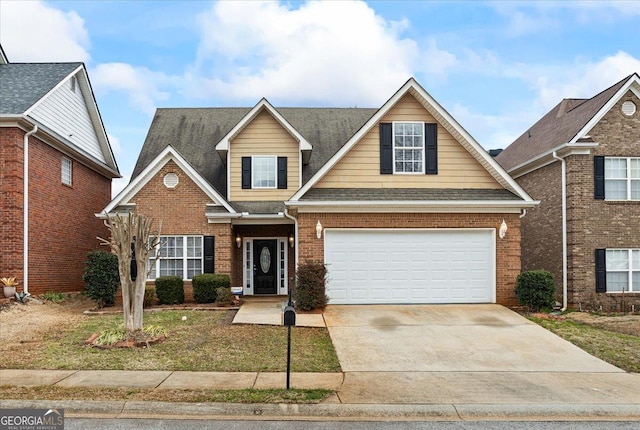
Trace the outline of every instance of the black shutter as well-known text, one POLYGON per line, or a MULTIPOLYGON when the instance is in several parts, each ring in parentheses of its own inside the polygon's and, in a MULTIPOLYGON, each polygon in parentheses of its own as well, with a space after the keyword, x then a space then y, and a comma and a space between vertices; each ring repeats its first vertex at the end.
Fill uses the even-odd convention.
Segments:
POLYGON ((287 157, 278 157, 277 160, 278 177, 277 178, 278 183, 277 188, 280 189, 287 189, 287 157))
POLYGON ((214 250, 215 240, 214 236, 204 236, 204 264, 203 273, 214 273, 214 250))
POLYGON ((606 249, 596 249, 595 252, 596 279, 596 293, 606 293, 606 249))
POLYGON ((595 182, 594 189, 594 199, 604 200, 605 198, 605 163, 605 157, 601 156, 594 156, 594 178, 595 182))
POLYGON ((429 124, 425 123, 425 173, 428 174, 438 174, 437 144, 437 124, 429 124))
POLYGON ((242 189, 251 189, 251 157, 242 157, 242 189))
POLYGON ((379 123, 380 143, 380 174, 393 174, 393 155, 392 157, 393 148, 392 123, 379 123))

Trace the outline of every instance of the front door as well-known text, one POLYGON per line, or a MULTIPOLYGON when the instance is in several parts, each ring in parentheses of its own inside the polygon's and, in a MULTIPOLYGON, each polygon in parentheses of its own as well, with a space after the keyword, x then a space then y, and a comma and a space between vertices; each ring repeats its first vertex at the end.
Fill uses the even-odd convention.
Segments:
POLYGON ((253 240, 253 258, 254 264, 253 268, 254 294, 277 294, 276 283, 277 266, 276 264, 277 240, 253 240))

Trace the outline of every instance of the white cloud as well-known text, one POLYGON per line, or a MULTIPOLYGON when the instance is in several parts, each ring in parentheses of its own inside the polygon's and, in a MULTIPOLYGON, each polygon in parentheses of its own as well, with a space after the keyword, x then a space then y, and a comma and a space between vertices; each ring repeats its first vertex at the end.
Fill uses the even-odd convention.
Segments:
POLYGON ((108 133, 107 132, 109 142, 112 149, 116 158, 122 154, 122 147, 121 147, 119 138, 115 136, 108 133))
POLYGON ((268 2, 218 2, 199 17, 202 36, 195 64, 186 75, 189 82, 189 95, 193 97, 224 96, 229 98, 255 100, 264 96, 279 102, 314 103, 336 105, 379 105, 417 70, 441 78, 456 62, 455 56, 438 48, 434 40, 428 41, 426 50, 422 50, 415 40, 401 37, 409 24, 406 20, 388 21, 379 16, 366 3, 358 1, 332 2, 309 1, 295 10, 282 3, 268 2))
POLYGON ((75 11, 65 12, 54 8, 41 1, 0 1, 0 40, 10 62, 41 62, 88 61, 90 57, 88 50, 90 44, 89 37, 82 18, 75 11))
POLYGON ((177 79, 158 72, 154 72, 145 67, 137 67, 124 63, 102 63, 90 71, 93 88, 97 94, 105 94, 114 91, 126 95, 132 107, 152 116, 155 111, 157 101, 165 100, 170 97, 170 93, 159 88, 166 85, 175 85, 177 79))
POLYGON ((127 186, 131 179, 130 175, 126 176, 124 176, 121 178, 113 179, 111 184, 112 190, 111 195, 112 199, 116 196, 127 186))

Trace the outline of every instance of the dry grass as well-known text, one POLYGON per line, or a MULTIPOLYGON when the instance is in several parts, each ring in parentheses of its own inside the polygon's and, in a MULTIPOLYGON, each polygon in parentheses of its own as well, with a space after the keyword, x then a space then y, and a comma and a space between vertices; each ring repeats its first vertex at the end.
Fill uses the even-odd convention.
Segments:
POLYGON ((569 320, 571 313, 567 316, 557 319, 547 319, 532 317, 530 319, 545 328, 576 345, 590 354, 595 356, 628 372, 640 373, 640 337, 610 330, 611 328, 627 331, 636 328, 634 319, 628 320, 622 325, 621 321, 608 323, 609 330, 603 328, 602 320, 599 325, 592 321, 593 326, 584 322, 578 322, 569 320))
POLYGON ((238 403, 317 403, 334 393, 329 390, 309 390, 295 389, 289 390, 279 389, 257 390, 250 389, 242 390, 165 390, 110 388, 68 388, 52 386, 26 387, 0 386, 0 398, 19 400, 84 400, 88 399, 103 401, 152 401, 175 402, 215 402, 238 403))
MULTIPOLYGON (((286 327, 244 325, 230 325, 235 311, 164 311, 145 314, 145 323, 163 327, 169 336, 165 341, 147 348, 122 349, 118 348, 103 350, 83 344, 92 334, 115 328, 122 323, 122 315, 105 315, 88 317, 79 314, 78 308, 70 305, 71 312, 63 312, 64 305, 48 304, 21 306, 7 313, 3 311, 0 316, 2 326, 0 342, 0 368, 130 370, 243 371, 255 371, 276 372, 286 370, 286 327), (46 326, 38 325, 44 321, 46 326), (188 316, 184 322, 182 316, 188 316)), ((327 330, 323 328, 305 328, 295 327, 292 332, 292 372, 334 372, 341 370, 327 330)))

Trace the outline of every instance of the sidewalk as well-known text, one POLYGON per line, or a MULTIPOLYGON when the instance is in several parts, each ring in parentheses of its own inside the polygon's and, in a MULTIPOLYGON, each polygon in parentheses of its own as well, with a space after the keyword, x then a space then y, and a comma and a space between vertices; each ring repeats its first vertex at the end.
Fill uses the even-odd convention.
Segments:
MULTIPOLYGON (((640 375, 624 373, 608 374, 581 373, 561 374, 556 373, 468 372, 348 372, 344 373, 291 373, 291 385, 295 388, 323 388, 336 390, 337 394, 318 404, 171 403, 167 402, 67 400, 48 401, 0 399, 0 408, 65 408, 65 416, 85 416, 123 418, 191 418, 218 417, 294 419, 437 420, 449 421, 472 420, 607 420, 640 421, 640 375)), ((254 372, 236 373, 202 372, 34 370, 0 369, 0 385, 82 387, 124 387, 154 389, 205 389, 284 388, 287 374, 254 372)))

